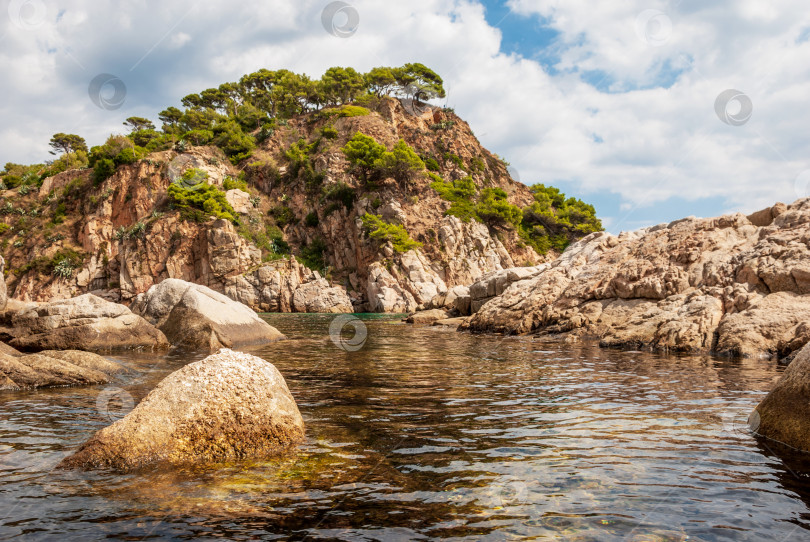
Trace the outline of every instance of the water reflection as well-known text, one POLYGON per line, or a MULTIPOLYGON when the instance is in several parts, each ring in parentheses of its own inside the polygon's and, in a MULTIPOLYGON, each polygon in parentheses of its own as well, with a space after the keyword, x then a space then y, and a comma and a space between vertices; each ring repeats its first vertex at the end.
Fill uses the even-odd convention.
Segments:
MULTIPOLYGON (((532 537, 572 540, 749 540, 805 536, 808 525, 807 458, 774 452, 750 436, 744 427, 746 417, 781 371, 774 363, 610 351, 517 338, 479 337, 432 328, 404 326, 396 320, 369 317, 366 345, 358 352, 344 351, 328 338, 330 316, 281 315, 267 318, 294 339, 253 351, 277 365, 285 376, 307 422, 308 440, 297 454, 270 461, 172 469, 153 468, 124 476, 108 473, 80 474, 50 470, 95 430, 109 423, 96 409, 96 398, 104 387, 0 395, 0 500, 3 510, 0 535, 11 538, 22 535, 75 539, 114 537, 188 539, 216 533, 231 540, 274 536, 296 539, 392 540, 445 538, 499 540, 532 537)), ((120 360, 133 369, 116 384, 139 400, 167 374, 192 360, 181 354, 165 357, 129 356, 120 360)))

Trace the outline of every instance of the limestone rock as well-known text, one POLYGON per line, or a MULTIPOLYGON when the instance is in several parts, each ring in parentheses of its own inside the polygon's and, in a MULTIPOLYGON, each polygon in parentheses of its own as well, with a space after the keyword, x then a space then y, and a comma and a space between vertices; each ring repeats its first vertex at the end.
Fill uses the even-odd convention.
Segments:
POLYGON ((165 333, 172 346, 193 349, 206 348, 214 350, 224 347, 228 347, 263 344, 283 339, 283 335, 263 320, 250 308, 204 286, 193 284, 177 279, 167 279, 139 296, 133 304, 133 310, 165 333))
POLYGON ((108 468, 127 470, 153 463, 195 464, 269 457, 283 452, 304 440, 304 422, 283 377, 271 363, 251 355, 223 350, 204 359, 186 366, 168 376, 128 415, 98 432, 73 455, 61 464, 67 468, 108 468))
POLYGON ((168 343, 163 333, 124 306, 106 301, 91 294, 86 294, 75 298, 42 304, 22 310, 11 316, 13 340, 9 343, 14 348, 25 351, 64 350, 107 351, 123 349, 158 349, 168 347, 168 343))

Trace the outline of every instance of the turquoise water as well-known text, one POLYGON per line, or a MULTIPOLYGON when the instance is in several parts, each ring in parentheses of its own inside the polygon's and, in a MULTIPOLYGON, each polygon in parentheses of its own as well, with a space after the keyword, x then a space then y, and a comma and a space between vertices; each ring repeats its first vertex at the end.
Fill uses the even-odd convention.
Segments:
POLYGON ((808 540, 810 461, 750 436, 744 420, 782 371, 774 362, 737 361, 606 350, 519 338, 485 337, 401 324, 397 319, 364 316, 362 323, 347 322, 343 338, 329 331, 332 315, 265 315, 292 340, 252 351, 275 364, 284 375, 306 420, 308 439, 296 454, 270 461, 164 469, 156 468, 130 474, 61 472, 53 467, 99 429, 137 403, 165 375, 200 356, 130 355, 118 358, 132 370, 112 386, 0 394, 0 539, 67 540, 127 539, 330 540, 628 540, 808 540), (366 340, 350 340, 355 327, 366 340))

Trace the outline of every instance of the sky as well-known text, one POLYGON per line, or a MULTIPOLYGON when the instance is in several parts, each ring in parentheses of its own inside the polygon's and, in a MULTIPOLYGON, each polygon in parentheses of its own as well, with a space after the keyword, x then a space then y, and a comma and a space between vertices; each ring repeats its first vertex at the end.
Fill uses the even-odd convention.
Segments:
POLYGON ((515 177, 527 184, 551 184, 594 205, 606 228, 615 233, 691 216, 714 216, 730 212, 751 212, 781 201, 788 203, 810 194, 810 12, 801 0, 651 0, 414 0, 404 3, 365 0, 319 1, 242 0, 238 2, 127 0, 0 0, 0 162, 33 163, 48 159, 48 141, 55 132, 79 133, 92 145, 103 143, 109 133, 124 133, 123 121, 132 115, 151 118, 186 95, 233 80, 261 68, 294 70, 317 78, 330 66, 351 66, 359 70, 421 61, 443 76, 448 97, 435 103, 453 107, 470 125, 484 146, 509 161, 515 177))

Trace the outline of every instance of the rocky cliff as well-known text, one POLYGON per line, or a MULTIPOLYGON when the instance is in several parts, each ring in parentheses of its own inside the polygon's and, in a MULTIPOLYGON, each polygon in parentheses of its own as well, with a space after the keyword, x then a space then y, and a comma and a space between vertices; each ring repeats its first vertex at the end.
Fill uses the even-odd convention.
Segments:
POLYGON ((810 199, 802 199, 788 206, 781 203, 749 216, 737 214, 707 219, 689 218, 616 236, 605 233, 594 233, 570 247, 558 260, 538 267, 514 270, 486 277, 470 288, 474 313, 469 326, 472 330, 514 333, 562 334, 569 338, 598 338, 603 346, 627 347, 688 352, 713 352, 726 355, 787 357, 810 340, 810 199))
POLYGON ((511 179, 503 162, 481 147, 468 125, 450 111, 385 98, 363 116, 346 116, 311 113, 286 120, 243 162, 234 167, 219 148, 183 146, 118 167, 110 177, 100 182, 91 169, 67 171, 45 179, 37 190, 26 185, 1 192, 2 250, 6 258, 9 294, 23 301, 40 301, 69 298, 89 291, 111 300, 128 302, 165 278, 177 278, 207 286, 260 310, 339 312, 358 310, 397 312, 414 310, 455 285, 469 284, 488 272, 546 260, 523 242, 514 229, 493 227, 444 215, 450 204, 431 187, 432 178, 422 173, 405 183, 388 177, 370 185, 354 171, 341 149, 354 134, 362 131, 390 149, 402 139, 422 156, 438 157, 433 170, 447 182, 469 177, 477 188, 503 188, 512 204, 523 207, 534 200, 529 188, 511 179), (170 185, 201 174, 207 183, 227 191, 227 200, 237 215, 236 220, 216 219, 203 212, 190 215, 177 207, 167 193, 170 185), (381 217, 388 224, 400 225, 422 248, 403 251, 387 240, 371 238, 361 219, 366 213, 381 217), (304 160, 291 158, 291 148, 309 146, 304 160), (246 181, 238 188, 228 187, 238 179, 246 181))
POLYGON ((791 355, 810 340, 810 199, 802 199, 791 205, 779 204, 748 216, 737 214, 708 219, 688 218, 616 236, 598 232, 569 247, 559 259, 540 266, 497 273, 484 277, 470 288, 474 314, 468 326, 473 330, 511 333, 561 334, 569 339, 584 338, 600 339, 602 346, 640 348, 688 352, 712 352, 729 355, 783 357, 791 355))

